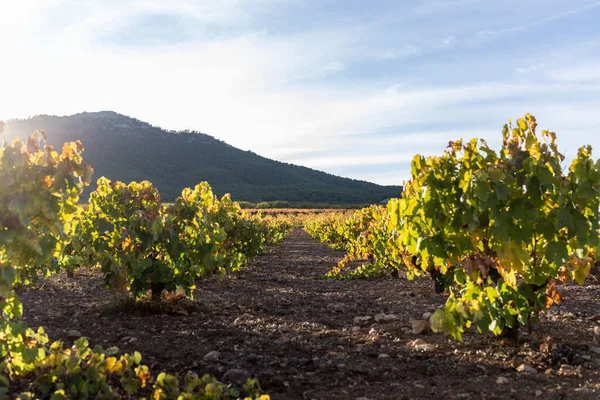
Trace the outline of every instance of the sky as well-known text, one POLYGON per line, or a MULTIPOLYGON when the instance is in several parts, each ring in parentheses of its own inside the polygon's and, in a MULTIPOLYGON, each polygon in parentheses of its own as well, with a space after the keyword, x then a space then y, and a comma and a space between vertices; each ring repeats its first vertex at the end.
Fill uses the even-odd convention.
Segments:
POLYGON ((69 115, 85 111, 113 110, 167 129, 204 131, 235 146, 271 158, 322 170, 338 175, 385 184, 400 184, 410 176, 410 161, 415 153, 426 155, 441 154, 450 139, 481 137, 498 146, 503 124, 532 112, 541 127, 557 131, 560 147, 567 157, 575 155, 579 146, 591 143, 600 157, 600 1, 582 0, 223 0, 1 0, 0 5, 0 120, 29 117, 40 114, 69 115))

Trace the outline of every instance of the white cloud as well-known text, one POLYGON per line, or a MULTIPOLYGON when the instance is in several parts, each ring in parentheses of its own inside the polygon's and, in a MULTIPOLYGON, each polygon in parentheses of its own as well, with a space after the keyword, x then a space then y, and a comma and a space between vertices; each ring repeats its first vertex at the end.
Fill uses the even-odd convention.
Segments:
POLYGON ((402 162, 410 162, 414 156, 414 153, 373 154, 369 155, 359 154, 351 154, 339 155, 334 154, 329 156, 305 159, 301 158, 288 160, 291 162, 296 164, 308 166, 319 169, 337 168, 347 166, 363 166, 384 165, 402 162))
POLYGON ((486 29, 477 31, 476 34, 481 37, 487 38, 507 33, 523 31, 530 28, 552 22, 574 15, 590 11, 596 8, 600 7, 600 1, 597 1, 578 6, 544 17, 530 20, 526 23, 495 29, 486 29))
POLYGON ((412 45, 407 45, 397 48, 384 50, 376 53, 375 56, 377 59, 386 60, 401 59, 409 57, 418 53, 419 51, 419 47, 412 45))
MULTIPOLYGON (((540 63, 507 70, 508 81, 493 75, 487 81, 460 79, 446 71, 444 60, 434 60, 439 75, 399 73, 378 78, 379 69, 364 79, 357 75, 341 83, 328 82, 326 77, 340 78, 374 66, 396 68, 396 64, 384 60, 403 60, 417 54, 452 53, 439 48, 457 46, 456 36, 438 33, 425 40, 431 48, 385 43, 370 46, 361 41, 369 30, 361 26, 328 26, 295 31, 279 36, 252 22, 253 14, 263 12, 275 3, 271 0, 228 0, 223 2, 134 0, 119 2, 84 2, 71 0, 0 2, 0 46, 3 50, 0 119, 29 116, 42 113, 65 115, 85 111, 114 110, 169 129, 195 129, 208 133, 239 147, 286 161, 342 173, 345 167, 356 167, 351 177, 395 184, 406 178, 410 159, 415 152, 441 153, 450 139, 477 137, 499 140, 501 126, 509 118, 516 118, 530 110, 542 124, 570 136, 567 144, 590 142, 600 149, 598 106, 600 87, 600 64, 588 60, 585 64, 569 64, 568 56, 551 65, 540 63), (97 39, 117 30, 127 28, 134 18, 148 13, 171 13, 192 16, 202 23, 247 25, 251 28, 152 48, 125 47, 97 39), (402 162, 407 168, 390 171, 383 167, 378 173, 366 166, 385 165, 402 162), (365 136, 391 126, 386 135, 365 136), (419 126, 433 123, 450 129, 435 129, 419 126), (50 10, 61 17, 53 25, 50 10), (531 73, 543 69, 544 75, 531 73), (441 79, 446 72, 448 83, 441 79)), ((496 34, 491 31, 480 31, 482 37, 496 34)), ((470 58, 461 67, 468 72, 470 58)), ((434 12, 426 7, 417 12, 434 12)))
POLYGON ((346 65, 343 63, 339 61, 334 61, 322 67, 322 70, 327 71, 336 72, 343 71, 346 69, 346 65))
POLYGON ((526 67, 520 67, 516 69, 516 72, 522 74, 523 74, 539 70, 540 69, 542 69, 546 67, 546 63, 539 63, 541 64, 530 65, 526 67))
POLYGON ((593 63, 588 63, 581 65, 575 65, 556 69, 547 73, 548 77, 554 80, 562 82, 600 82, 600 61, 593 63))
POLYGON ((484 29, 486 30, 480 30, 476 32, 476 35, 484 38, 496 36, 495 35, 498 33, 494 31, 489 29, 484 29))
POLYGON ((453 36, 448 36, 446 37, 440 41, 440 47, 443 48, 450 48, 455 46, 457 42, 457 39, 453 36))

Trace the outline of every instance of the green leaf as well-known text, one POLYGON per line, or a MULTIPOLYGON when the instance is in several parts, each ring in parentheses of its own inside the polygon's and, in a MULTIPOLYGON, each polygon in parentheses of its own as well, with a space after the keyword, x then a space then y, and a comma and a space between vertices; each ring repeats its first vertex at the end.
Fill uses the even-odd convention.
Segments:
POLYGON ((552 262, 558 266, 562 266, 568 262, 569 256, 567 245, 564 241, 559 241, 557 242, 549 242, 545 249, 545 255, 548 260, 552 262))

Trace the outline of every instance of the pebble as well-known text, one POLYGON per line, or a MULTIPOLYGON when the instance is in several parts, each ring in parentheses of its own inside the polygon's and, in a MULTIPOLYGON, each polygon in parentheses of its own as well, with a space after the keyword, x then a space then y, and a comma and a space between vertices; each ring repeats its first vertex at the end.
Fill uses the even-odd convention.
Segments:
POLYGON ((594 353, 600 355, 600 347, 590 347, 590 349, 589 350, 594 353))
POLYGON ((358 332, 362 329, 358 326, 354 326, 351 328, 352 332, 358 332))
POLYGON ((427 333, 429 329, 429 325, 427 321, 428 320, 413 320, 412 323, 412 333, 418 335, 422 334, 427 333))
POLYGON ((245 384, 248 378, 250 378, 250 374, 246 370, 238 369, 231 369, 224 374, 222 379, 224 383, 232 384, 233 386, 240 387, 245 384))
POLYGON ((559 369, 559 374, 564 375, 568 375, 576 373, 577 368, 571 365, 565 364, 563 364, 559 369))
POLYGON ((212 351, 208 353, 203 357, 204 362, 205 361, 217 361, 221 358, 221 354, 217 351, 212 351))
POLYGON ((67 333, 67 337, 71 339, 77 339, 81 337, 82 336, 81 332, 80 332, 76 330, 69 330, 67 333))
POLYGON ((505 384, 509 383, 509 382, 508 378, 501 376, 497 378, 496 383, 499 384, 505 384))
POLYGON ((432 314, 431 312, 425 312, 422 316, 423 320, 426 320, 427 321, 431 318, 432 314))
POLYGON ((382 323, 390 322, 398 320, 398 318, 396 315, 392 314, 389 314, 381 313, 374 316, 374 319, 376 323, 382 323))
POLYGON ((520 364, 522 365, 518 366, 516 370, 519 372, 531 374, 536 374, 537 372, 537 370, 529 365, 525 364, 520 364))
POLYGON ((427 351, 433 350, 436 348, 435 345, 426 342, 422 339, 417 339, 409 343, 411 346, 418 350, 427 351))
POLYGON ((378 355, 378 359, 388 359, 391 357, 388 354, 382 353, 378 355))
POLYGON ((369 322, 372 318, 371 316, 359 316, 354 318, 354 323, 357 324, 365 323, 369 322))

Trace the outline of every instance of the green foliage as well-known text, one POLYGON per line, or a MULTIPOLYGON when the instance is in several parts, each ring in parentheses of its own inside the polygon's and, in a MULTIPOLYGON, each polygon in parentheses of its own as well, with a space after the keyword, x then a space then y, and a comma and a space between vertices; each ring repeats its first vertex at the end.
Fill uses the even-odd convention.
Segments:
POLYGON ((150 290, 154 299, 158 299, 163 289, 170 291, 181 288, 190 296, 197 279, 213 273, 225 274, 240 268, 250 259, 258 255, 277 232, 269 229, 269 225, 258 218, 242 212, 227 194, 220 200, 215 197, 209 185, 205 181, 192 189, 186 188, 171 206, 162 206, 158 192, 150 182, 132 183, 111 182, 105 178, 100 178, 96 191, 91 193, 89 205, 82 219, 81 239, 77 242, 91 264, 99 264, 103 269, 108 285, 119 291, 130 291, 137 299, 150 290))
POLYGON ((534 117, 528 116, 504 127, 502 150, 496 153, 484 140, 452 141, 442 156, 425 158, 417 154, 412 162, 412 176, 401 198, 390 202, 392 226, 397 235, 396 246, 403 255, 405 265, 416 274, 434 271, 444 274, 454 267, 454 286, 445 307, 434 314, 432 321, 433 328, 447 332, 460 341, 464 329, 474 325, 479 331, 497 334, 536 318, 539 311, 560 300, 555 284, 555 278, 563 281, 574 280, 581 284, 589 272, 598 243, 598 212, 600 204, 600 163, 592 160, 590 146, 581 148, 566 174, 562 170, 563 155, 558 151, 555 134, 546 130, 538 137, 534 117))
POLYGON ((403 269, 409 279, 430 276, 435 282, 436 290, 441 293, 447 288, 450 293, 445 306, 433 314, 431 322, 434 330, 447 332, 460 341, 464 330, 474 326, 479 332, 512 333, 520 326, 536 320, 540 311, 560 301, 557 283, 573 280, 582 285, 589 272, 599 248, 600 162, 592 159, 590 146, 581 147, 566 173, 562 169, 563 155, 558 151, 555 132, 546 131, 536 134, 537 123, 534 117, 527 115, 514 126, 510 123, 503 128, 503 146, 498 153, 481 140, 451 142, 443 155, 430 157, 416 155, 412 162, 411 178, 400 198, 389 200, 386 210, 375 206, 363 209, 349 216, 328 215, 306 220, 305 229, 316 238, 347 252, 346 256, 327 276, 333 278, 373 277, 391 270, 403 269), (370 261, 349 273, 342 272, 348 261, 365 260, 370 261))
MULTIPOLYGON (((82 248, 92 264, 99 264, 102 268, 109 285, 119 291, 130 291, 138 298, 152 287, 157 288, 155 295, 159 297, 162 289, 175 290, 177 282, 189 292, 191 279, 185 279, 188 274, 196 275, 191 271, 190 257, 172 257, 185 252, 185 245, 178 235, 188 226, 174 214, 166 214, 162 208, 158 191, 147 181, 139 183, 133 182, 127 185, 121 182, 111 182, 105 178, 99 178, 96 191, 91 194, 89 204, 82 222, 83 232, 82 248)), ((177 210, 182 208, 171 207, 177 210)))
MULTIPOLYGON (((84 185, 89 182, 92 170, 81 158, 82 147, 79 142, 65 143, 61 155, 46 144, 44 132, 36 132, 24 143, 16 139, 11 144, 3 143, 0 147, 0 328, 0 381, 7 385, 11 376, 29 372, 32 364, 28 361, 38 355, 38 349, 27 348, 31 332, 23 322, 18 321, 22 314, 22 308, 12 288, 25 277, 31 274, 32 268, 43 264, 53 257, 60 257, 62 249, 62 241, 66 236, 63 228, 77 210, 77 202, 84 185)), ((43 342, 43 335, 34 339, 43 342)), ((0 123, 0 134, 3 127, 0 123)))
MULTIPOLYGON (((26 399, 44 398, 57 399, 79 398, 118 399, 127 397, 165 399, 234 399, 243 394, 252 398, 269 399, 266 395, 260 396, 257 381, 251 380, 239 391, 221 383, 208 375, 201 378, 189 373, 183 377, 162 373, 153 379, 147 366, 141 364, 142 357, 140 353, 118 355, 118 348, 104 349, 98 345, 92 349, 84 338, 78 339, 69 349, 61 342, 51 343, 41 327, 36 333, 20 320, 23 309, 11 287, 52 260, 62 260, 66 257, 75 257, 77 246, 83 246, 86 240, 67 238, 68 234, 77 235, 82 233, 77 229, 91 223, 88 218, 83 218, 77 201, 84 185, 89 182, 92 170, 81 158, 81 143, 66 143, 60 155, 45 143, 45 135, 35 132, 25 143, 16 140, 11 144, 1 143, 0 148, 0 398, 8 397, 26 399), (64 252, 65 243, 72 247, 64 252)), ((132 211, 139 230, 134 238, 142 240, 157 204, 150 184, 143 184, 133 190, 143 193, 136 204, 144 207, 132 211)), ((111 216, 117 221, 117 212, 111 216)), ((0 134, 4 125, 0 121, 0 134)))
POLYGON ((346 244, 346 240, 343 229, 341 227, 348 215, 340 213, 329 213, 325 214, 313 215, 305 219, 303 226, 307 233, 308 233, 313 237, 323 243, 330 243, 332 247, 338 250, 343 250, 346 244))
POLYGON ((357 211, 351 214, 328 214, 311 218, 306 220, 304 226, 307 232, 320 241, 330 243, 333 248, 346 251, 346 256, 324 277, 339 279, 373 278, 391 272, 399 268, 394 246, 390 242, 392 238, 389 233, 389 214, 384 206, 370 206, 357 211), (354 270, 345 274, 344 269, 348 263, 356 260, 367 260, 368 264, 364 264, 354 270))
POLYGON ((268 400, 270 396, 260 395, 260 388, 256 380, 249 379, 241 391, 218 381, 210 375, 199 376, 190 372, 181 377, 163 372, 153 379, 148 367, 142 364, 142 355, 138 352, 120 355, 117 347, 104 349, 100 346, 90 347, 86 339, 82 338, 75 341, 73 346, 66 348, 62 342, 54 342, 48 346, 48 339, 41 328, 35 333, 29 329, 26 335, 25 350, 12 359, 9 366, 13 371, 13 384, 19 388, 21 392, 18 398, 23 399, 48 398, 55 399, 120 399, 128 396, 145 397, 156 399, 204 399, 209 400, 236 399, 244 395, 248 399, 268 400))

